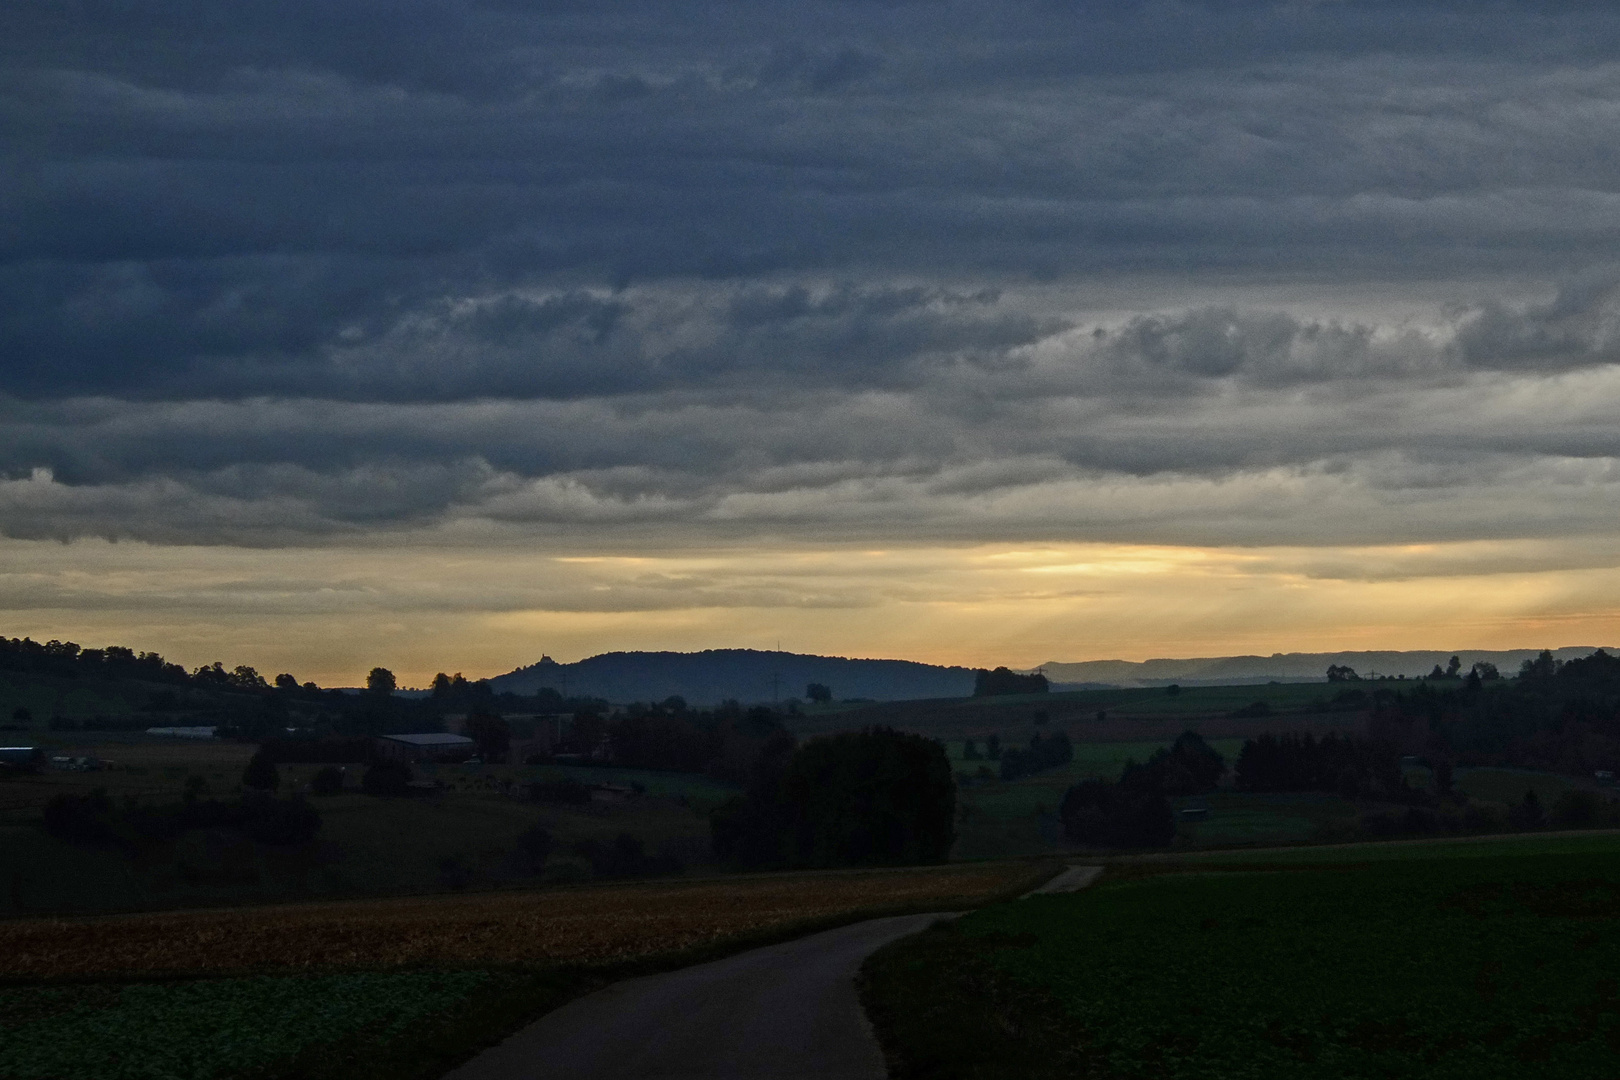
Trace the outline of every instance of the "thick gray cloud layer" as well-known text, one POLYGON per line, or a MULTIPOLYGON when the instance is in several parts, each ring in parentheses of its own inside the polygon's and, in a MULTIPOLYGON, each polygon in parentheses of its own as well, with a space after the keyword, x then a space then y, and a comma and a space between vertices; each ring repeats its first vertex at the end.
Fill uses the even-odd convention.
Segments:
POLYGON ((1592 534, 1614 520, 1620 404, 1620 276, 1608 269, 1620 231, 1620 14, 1586 3, 750 3, 22 3, 0 15, 0 531, 16 537, 104 536, 246 544, 309 543, 481 519, 542 533, 672 545, 723 536, 1018 538, 1314 543, 1592 534), (1452 290, 1454 304, 1334 314, 1334 291, 1350 283, 1478 281, 1507 273, 1557 290, 1452 290), (1101 304, 1091 285, 1119 273, 1150 283, 1134 303, 1101 304), (1266 283, 1316 282, 1317 311, 1265 300, 1266 283), (1248 283, 1242 301, 1209 298, 1230 281, 1248 283))

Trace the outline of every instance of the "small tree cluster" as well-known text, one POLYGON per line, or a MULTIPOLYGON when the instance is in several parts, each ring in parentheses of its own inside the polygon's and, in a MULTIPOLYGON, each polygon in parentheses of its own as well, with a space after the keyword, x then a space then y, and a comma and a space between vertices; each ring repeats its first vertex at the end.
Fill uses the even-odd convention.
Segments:
POLYGON ((1189 731, 1179 736, 1169 749, 1158 749, 1143 766, 1128 762, 1121 777, 1122 783, 1144 790, 1156 790, 1168 795, 1195 795, 1214 790, 1226 768, 1225 758, 1216 751, 1197 733, 1189 731))
POLYGON ((1073 748, 1067 733, 1059 732, 1043 739, 1039 733, 1033 734, 1027 749, 1010 748, 1001 755, 1000 773, 1002 781, 1009 781, 1047 769, 1067 764, 1073 760, 1073 748))
POLYGON ((1045 675, 1039 671, 1027 674, 1016 673, 1003 665, 992 670, 976 670, 973 697, 1021 694, 1042 694, 1049 692, 1049 683, 1045 675))
POLYGON ((1072 840, 1083 844, 1120 848, 1163 847, 1173 840, 1176 830, 1174 813, 1163 793, 1152 788, 1100 779, 1089 779, 1069 788, 1059 809, 1065 833, 1072 840))
POLYGON ((1395 749, 1385 742, 1333 733, 1318 739, 1312 733, 1265 734, 1244 743, 1234 769, 1239 789, 1261 792, 1301 791, 1338 792, 1350 797, 1374 788, 1392 795, 1404 788, 1395 749))
POLYGON ((796 749, 790 735, 782 734, 770 741, 757 761, 746 792, 716 810, 712 818, 714 847, 723 860, 742 866, 814 866, 915 864, 945 861, 954 841, 955 785, 950 763, 941 744, 916 735, 879 728, 818 738, 796 749))

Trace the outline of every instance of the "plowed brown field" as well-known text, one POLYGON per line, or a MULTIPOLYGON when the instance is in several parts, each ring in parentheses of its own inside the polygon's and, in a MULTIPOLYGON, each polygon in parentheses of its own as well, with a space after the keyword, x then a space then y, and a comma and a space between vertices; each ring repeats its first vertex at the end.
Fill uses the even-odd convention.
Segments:
POLYGON ((976 866, 841 873, 779 875, 679 883, 630 884, 524 893, 495 893, 158 913, 78 919, 24 920, 0 923, 0 976, 32 978, 158 973, 213 973, 517 963, 587 963, 624 960, 700 946, 802 922, 868 910, 924 905, 942 910, 971 906, 1029 883, 1040 871, 1027 864, 989 864, 976 866))

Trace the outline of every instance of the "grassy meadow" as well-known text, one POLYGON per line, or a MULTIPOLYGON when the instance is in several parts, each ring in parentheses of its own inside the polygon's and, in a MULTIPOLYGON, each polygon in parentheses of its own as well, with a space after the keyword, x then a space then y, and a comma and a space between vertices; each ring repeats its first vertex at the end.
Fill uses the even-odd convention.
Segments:
POLYGON ((1596 1079, 1616 1076, 1620 1045, 1620 836, 1589 834, 1307 849, 1237 862, 1215 855, 1121 866, 1087 892, 993 905, 881 952, 866 965, 864 993, 898 1077, 1297 1078, 1449 1078, 1479 1080, 1536 1075, 1596 1079))

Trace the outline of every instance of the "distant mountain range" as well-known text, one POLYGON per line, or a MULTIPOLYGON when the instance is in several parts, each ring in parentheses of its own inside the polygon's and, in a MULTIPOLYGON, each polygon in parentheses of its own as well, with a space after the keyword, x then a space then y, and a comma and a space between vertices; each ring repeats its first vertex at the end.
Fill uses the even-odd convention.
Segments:
POLYGON ((944 667, 902 660, 856 659, 741 649, 688 652, 618 652, 599 655, 562 665, 545 656, 539 663, 490 679, 494 691, 530 694, 546 686, 570 696, 600 697, 616 703, 663 700, 676 694, 692 705, 711 705, 733 698, 747 704, 804 696, 809 682, 827 685, 837 699, 903 700, 969 696, 974 688, 974 670, 961 667, 944 667))
MULTIPOLYGON (((1493 651, 1469 650, 1445 651, 1358 651, 1327 653, 1296 653, 1184 659, 1156 659, 1139 662, 1112 660, 1043 664, 1040 668, 1054 684, 1079 683, 1104 683, 1121 687, 1166 685, 1173 682, 1189 685, 1250 683, 1323 679, 1329 665, 1349 666, 1364 676, 1372 674, 1413 677, 1429 674, 1436 664, 1445 669, 1451 656, 1457 656, 1465 673, 1476 661, 1492 662, 1504 676, 1515 675, 1522 661, 1538 656, 1541 649, 1493 651)), ((1597 649, 1596 645, 1551 650, 1556 659, 1567 660, 1589 655, 1597 649)))
MULTIPOLYGON (((493 689, 528 695, 546 686, 571 696, 600 697, 616 703, 660 701, 677 694, 693 705, 711 706, 732 697, 746 704, 804 697, 808 683, 826 684, 837 699, 908 700, 970 696, 975 670, 899 660, 858 659, 742 649, 695 652, 613 652, 562 665, 544 656, 540 662, 491 679, 493 689)), ((1522 660, 1534 658, 1540 650, 1364 651, 1128 661, 1051 662, 1040 666, 1055 690, 1110 687, 1231 684, 1322 680, 1329 665, 1350 666, 1361 674, 1420 676, 1458 656, 1464 671, 1479 660, 1495 664, 1505 677, 1515 674, 1522 660)), ((1591 654, 1596 646, 1553 649, 1554 656, 1562 661, 1591 654)))

